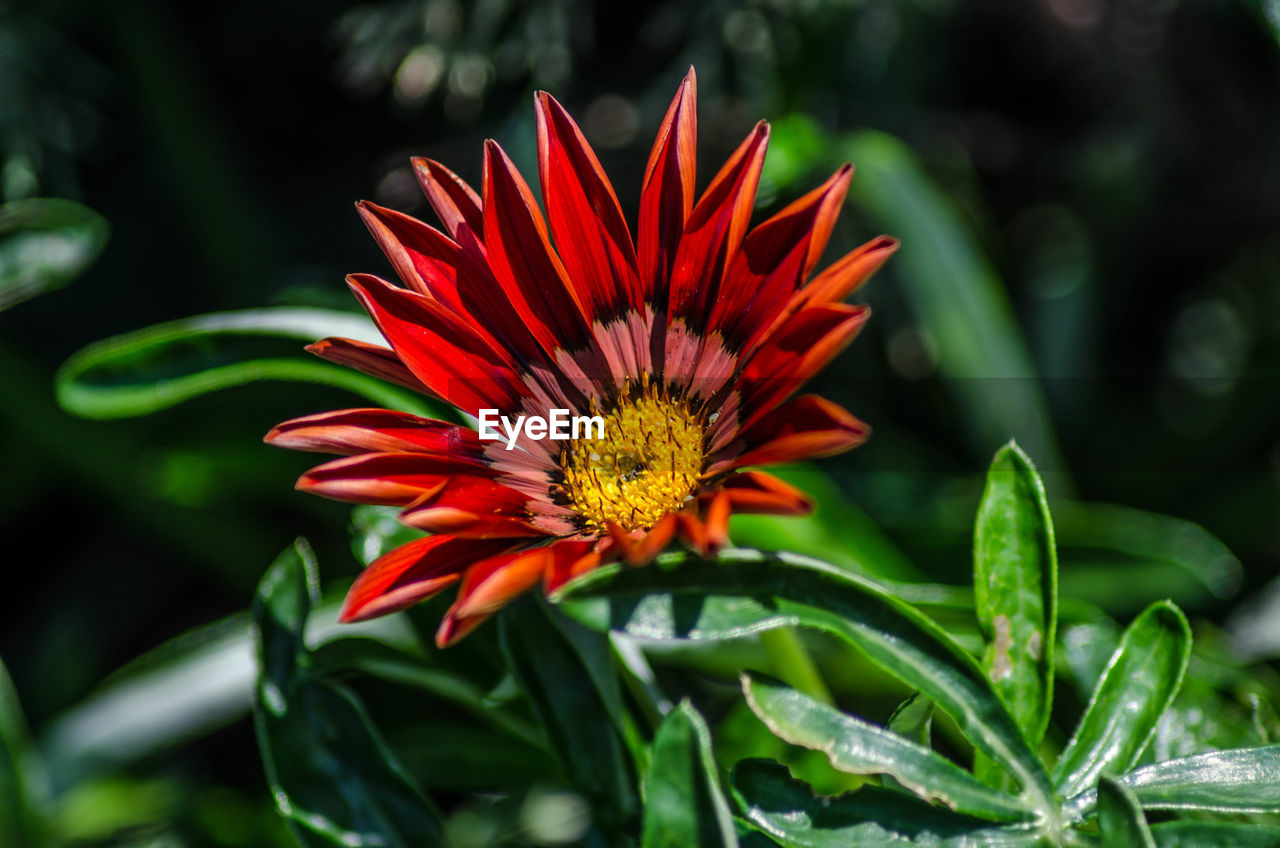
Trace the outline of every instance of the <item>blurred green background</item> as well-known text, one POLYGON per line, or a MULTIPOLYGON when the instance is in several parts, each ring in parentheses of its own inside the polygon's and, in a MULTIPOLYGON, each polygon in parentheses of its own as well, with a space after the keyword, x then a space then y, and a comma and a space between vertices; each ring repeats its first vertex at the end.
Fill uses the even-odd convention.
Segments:
MULTIPOLYGON (((432 219, 408 168, 409 155, 430 155, 478 185, 482 139, 497 137, 530 179, 536 175, 531 91, 547 88, 577 117, 632 215, 653 132, 688 65, 698 69, 700 186, 761 116, 775 126, 758 205, 763 217, 852 159, 858 171, 827 260, 884 231, 903 239, 901 251, 859 295, 876 313, 863 335, 817 385, 876 429, 866 447, 794 475, 821 495, 828 529, 766 521, 742 526, 752 544, 876 562, 880 575, 964 586, 970 578, 969 533, 986 463, 997 446, 1016 436, 1047 477, 1063 549, 1063 593, 1127 617, 1154 597, 1171 595, 1228 648, 1253 661, 1280 654, 1280 598, 1270 585, 1280 564, 1280 7, 1272 0, 778 0, 742 3, 426 2, 5 2, 0 8, 0 443, 0 519, 8 584, 0 605, 0 651, 49 769, 66 837, 81 844, 261 845, 279 839, 233 659, 210 664, 115 710, 145 725, 147 704, 187 694, 202 732, 154 724, 154 738, 98 740, 102 686, 136 657, 196 627, 243 612, 266 565, 298 534, 313 540, 325 579, 340 588, 360 567, 348 544, 349 510, 290 490, 309 458, 261 446, 261 434, 283 418, 364 402, 332 388, 265 382, 204 396, 145 417, 93 421, 67 414, 54 399, 54 372, 74 351, 101 338, 200 313, 274 305, 355 309, 341 278, 351 271, 391 272, 350 206, 361 197, 432 219), (44 220, 62 228, 64 256, 30 247, 44 220), (22 276, 33 255, 83 275, 22 276), (33 197, 71 199, 81 206, 32 205, 33 197)), ((145 372, 297 352, 299 341, 202 339, 145 372)))

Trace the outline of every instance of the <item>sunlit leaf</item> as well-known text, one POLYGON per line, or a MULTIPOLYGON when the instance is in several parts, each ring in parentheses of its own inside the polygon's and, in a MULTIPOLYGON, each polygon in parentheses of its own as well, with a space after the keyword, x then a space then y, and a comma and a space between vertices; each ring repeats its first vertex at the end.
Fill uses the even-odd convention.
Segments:
POLYGON ((205 315, 161 324, 100 341, 78 351, 61 366, 54 380, 59 403, 68 411, 89 418, 118 418, 150 414, 209 392, 263 380, 294 381, 323 384, 356 393, 379 405, 414 412, 429 412, 430 403, 419 396, 353 370, 324 362, 303 352, 298 341, 309 343, 328 336, 342 336, 373 342, 380 340, 371 322, 362 316, 339 311, 290 307, 276 307, 205 315))
POLYGON ((742 681, 744 694, 750 707, 772 732, 787 742, 824 753, 835 768, 848 773, 888 775, 926 801, 938 801, 962 813, 995 821, 1025 821, 1031 816, 1028 808, 1016 798, 989 787, 941 756, 902 737, 817 702, 800 692, 764 679, 744 675, 742 681))
POLYGON ((647 569, 603 568, 571 584, 561 592, 562 605, 574 617, 596 630, 615 629, 646 639, 708 640, 733 638, 778 627, 803 626, 827 631, 857 648, 880 668, 931 698, 955 720, 966 737, 1009 770, 1038 808, 1048 810, 1051 795, 1047 775, 974 659, 927 618, 870 581, 816 560, 791 555, 732 549, 712 563, 681 554, 667 555, 647 569))
MULTIPOLYGON (((1222 812, 1280 812, 1280 744, 1262 747, 1209 752, 1143 767, 1118 778, 1119 782, 1130 789, 1143 808, 1173 810, 1206 810, 1222 812)), ((1093 811, 1097 802, 1096 790, 1090 790, 1070 799, 1064 806, 1064 811, 1070 819, 1082 819, 1093 811)))
POLYGON ((1121 783, 1104 775, 1098 781, 1098 820, 1104 848, 1155 848, 1155 843, 1141 808, 1133 792, 1121 783))
POLYGON ((443 831, 439 816, 381 740, 357 699, 343 688, 315 677, 304 639, 305 622, 317 598, 315 563, 308 546, 300 540, 277 559, 263 578, 253 604, 259 666, 254 715, 264 765, 277 808, 297 840, 304 846, 386 846, 403 848, 441 841, 443 831))
POLYGON ((100 254, 109 236, 109 226, 102 216, 84 206, 67 200, 47 198, 34 198, 11 201, 0 206, 0 311, 37 295, 60 288, 82 274, 100 254))
POLYGON ((1040 838, 1027 830, 1009 827, 992 827, 990 823, 971 818, 900 792, 868 785, 838 798, 818 797, 804 784, 791 778, 784 767, 764 761, 751 760, 740 763, 733 770, 732 781, 734 798, 751 823, 787 848, 855 848, 860 845, 881 848, 904 845, 949 846, 953 848, 979 848, 985 846, 1038 846, 1040 838))
MULTIPOLYGON (((591 802, 596 822, 605 833, 615 833, 627 827, 635 812, 634 771, 623 736, 609 714, 610 706, 620 694, 616 677, 600 686, 602 672, 588 670, 588 663, 550 617, 559 614, 528 597, 504 610, 499 619, 501 643, 509 665, 527 695, 547 735, 551 750, 560 758, 572 785, 591 802)), ((604 641, 600 634, 591 634, 595 639, 604 641)))
POLYGON ((1122 772, 1133 766, 1155 731, 1160 716, 1169 706, 1177 693, 1187 666, 1191 647, 1191 630, 1181 611, 1170 602, 1158 602, 1147 609, 1128 628, 1095 690, 1083 717, 1054 769, 1054 782, 1061 794, 1071 796, 1092 785, 1103 771, 1122 772))
POLYGON ((727 803, 720 789, 709 733, 704 719, 689 702, 684 701, 665 717, 655 734, 651 765, 645 777, 645 803, 642 834, 642 848, 736 848, 738 841, 727 803))
MULTIPOLYGON (((1056 636, 1057 566, 1054 533, 1042 482, 1029 458, 1013 442, 999 449, 988 472, 974 528, 974 585, 976 614, 987 643, 981 662, 995 689, 1021 727, 1024 736, 1033 750, 1039 746, 1048 724, 1054 677, 1053 654, 1056 636)), ((977 774, 989 784, 1000 785, 1004 775, 983 756, 974 763, 977 774)))
POLYGON ((1156 845, 1160 848, 1277 848, 1280 844, 1280 827, 1256 824, 1202 821, 1174 821, 1153 825, 1151 829, 1156 845))

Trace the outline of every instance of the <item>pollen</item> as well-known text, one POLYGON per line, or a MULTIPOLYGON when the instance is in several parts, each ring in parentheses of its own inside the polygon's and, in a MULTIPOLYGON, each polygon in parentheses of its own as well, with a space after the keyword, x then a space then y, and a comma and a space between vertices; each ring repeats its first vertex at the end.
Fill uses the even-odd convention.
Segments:
POLYGON ((684 508, 694 495, 703 466, 705 426, 703 417, 683 400, 671 398, 647 384, 637 392, 629 392, 608 412, 599 413, 604 421, 604 438, 582 438, 572 441, 562 453, 563 487, 571 505, 579 514, 586 529, 604 532, 609 520, 629 531, 650 529, 666 514, 684 508))

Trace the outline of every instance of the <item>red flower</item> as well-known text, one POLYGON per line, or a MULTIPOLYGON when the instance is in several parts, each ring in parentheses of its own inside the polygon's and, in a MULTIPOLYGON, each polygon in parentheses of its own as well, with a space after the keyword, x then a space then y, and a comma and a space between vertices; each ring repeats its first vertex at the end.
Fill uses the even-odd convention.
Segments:
POLYGON ((389 349, 334 337, 308 348, 326 358, 442 399, 471 415, 548 416, 553 408, 603 420, 603 437, 556 441, 524 431, 510 450, 506 439, 488 440, 466 427, 382 409, 341 410, 288 421, 272 430, 265 440, 284 447, 345 455, 305 473, 297 488, 337 500, 399 506, 404 523, 432 533, 376 559, 357 579, 345 601, 342 620, 359 620, 403 609, 456 583, 459 591, 437 634, 438 645, 453 643, 518 594, 541 582, 548 591, 610 559, 645 564, 677 536, 706 554, 724 544, 731 512, 802 514, 811 508, 804 494, 769 474, 744 468, 834 454, 865 441, 869 428, 836 404, 814 395, 789 398, 851 340, 868 317, 868 308, 840 302, 891 255, 898 243, 882 236, 858 248, 812 279, 853 175, 848 164, 820 186, 752 230, 747 229, 770 130, 760 122, 694 203, 696 79, 691 69, 665 116, 645 171, 635 243, 610 184, 573 118, 545 92, 536 96, 539 164, 546 221, 522 177, 496 142, 486 143, 482 195, 431 159, 414 159, 415 171, 446 232, 365 201, 358 210, 406 287, 366 274, 351 275, 348 282, 387 340, 389 349))

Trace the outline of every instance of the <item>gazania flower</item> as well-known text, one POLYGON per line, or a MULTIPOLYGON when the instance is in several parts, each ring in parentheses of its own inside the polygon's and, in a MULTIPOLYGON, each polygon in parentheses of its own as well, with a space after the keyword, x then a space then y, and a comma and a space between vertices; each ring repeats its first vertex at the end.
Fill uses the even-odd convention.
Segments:
POLYGON ((363 273, 347 282, 379 328, 389 348, 333 337, 308 348, 322 357, 439 398, 471 416, 553 418, 553 409, 599 421, 570 439, 543 438, 534 426, 492 440, 467 427, 383 409, 347 409, 291 420, 273 429, 265 440, 284 447, 345 455, 305 473, 297 488, 337 500, 402 507, 401 521, 430 533, 377 559, 355 580, 340 616, 350 622, 400 610, 457 583, 457 596, 436 633, 439 646, 455 642, 515 596, 541 583, 547 592, 611 559, 643 565, 678 537, 705 554, 724 545, 731 512, 803 514, 812 507, 801 492, 756 467, 833 454, 863 442, 869 429, 847 411, 820 396, 791 396, 855 337, 869 309, 840 302, 896 250, 895 240, 877 237, 809 279, 825 247, 852 177, 851 165, 752 230, 748 227, 770 130, 759 123, 695 201, 696 79, 691 69, 670 105, 647 163, 634 242, 609 180, 572 117, 545 92, 536 96, 538 155, 545 219, 524 179, 495 141, 486 142, 480 193, 432 160, 414 159, 415 172, 444 230, 366 201, 357 208, 404 286, 363 273))

